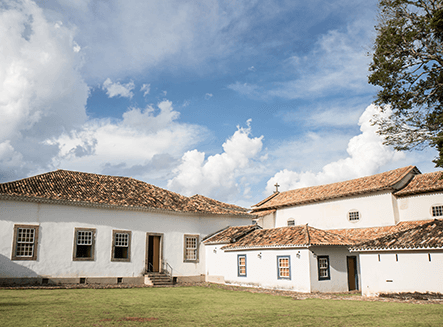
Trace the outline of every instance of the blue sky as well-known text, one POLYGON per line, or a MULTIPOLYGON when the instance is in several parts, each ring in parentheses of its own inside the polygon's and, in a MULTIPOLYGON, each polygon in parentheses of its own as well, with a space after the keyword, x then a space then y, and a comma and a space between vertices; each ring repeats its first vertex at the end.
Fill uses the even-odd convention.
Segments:
POLYGON ((186 195, 201 194, 221 200, 246 206, 256 203, 273 191, 273 185, 278 181, 281 190, 333 182, 372 174, 407 165, 416 165, 423 172, 433 171, 433 150, 398 153, 383 145, 369 119, 379 111, 372 104, 377 89, 367 83, 368 68, 377 14, 377 1, 297 1, 126 0, 122 1, 64 0, 17 1, 2 0, 0 7, 0 183, 60 168, 73 170, 133 177, 186 195))

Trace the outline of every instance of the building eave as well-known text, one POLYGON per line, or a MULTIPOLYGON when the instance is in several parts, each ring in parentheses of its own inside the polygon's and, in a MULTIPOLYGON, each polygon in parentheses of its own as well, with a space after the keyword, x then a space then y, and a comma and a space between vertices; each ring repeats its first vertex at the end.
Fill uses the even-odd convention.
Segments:
POLYGON ((0 200, 10 201, 14 201, 49 204, 56 205, 73 206, 112 210, 122 210, 144 212, 149 212, 172 215, 170 214, 189 216, 225 216, 241 218, 247 218, 254 219, 256 215, 246 214, 240 214, 216 213, 194 211, 196 212, 188 211, 179 211, 156 208, 137 206, 126 206, 114 205, 103 203, 97 203, 82 201, 72 201, 61 199, 60 200, 35 197, 11 195, 5 194, 0 194, 0 200))

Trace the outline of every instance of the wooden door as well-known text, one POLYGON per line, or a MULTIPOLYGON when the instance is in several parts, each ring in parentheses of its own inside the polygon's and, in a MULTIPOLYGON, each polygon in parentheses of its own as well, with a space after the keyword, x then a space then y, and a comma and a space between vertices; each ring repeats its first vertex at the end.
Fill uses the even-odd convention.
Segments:
POLYGON ((162 239, 161 241, 161 239, 162 235, 149 235, 148 233, 147 238, 147 271, 155 272, 159 272, 161 269, 160 264, 161 266, 162 239))
POLYGON ((357 290, 358 288, 358 282, 356 258, 355 256, 348 256, 347 259, 348 282, 348 287, 349 291, 357 290))

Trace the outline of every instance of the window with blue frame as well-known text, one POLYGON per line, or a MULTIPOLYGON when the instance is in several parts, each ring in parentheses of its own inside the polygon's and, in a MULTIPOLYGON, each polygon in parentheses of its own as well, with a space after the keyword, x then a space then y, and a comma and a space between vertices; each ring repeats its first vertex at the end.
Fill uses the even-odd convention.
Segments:
POLYGON ((246 255, 238 255, 238 276, 241 277, 245 277, 247 276, 246 263, 246 255))
POLYGON ((290 268, 290 256, 277 256, 277 265, 278 275, 278 279, 291 279, 290 268))
POLYGON ((318 263, 318 279, 321 280, 330 280, 330 271, 329 266, 330 268, 329 261, 329 256, 319 256, 317 257, 318 263))

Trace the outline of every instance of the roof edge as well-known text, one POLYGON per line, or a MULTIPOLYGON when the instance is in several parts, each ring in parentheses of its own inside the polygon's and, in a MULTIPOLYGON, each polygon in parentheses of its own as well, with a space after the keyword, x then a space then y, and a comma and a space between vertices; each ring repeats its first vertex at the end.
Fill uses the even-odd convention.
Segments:
POLYGON ((183 211, 178 211, 147 207, 135 206, 123 206, 106 204, 98 203, 94 203, 83 201, 79 201, 59 200, 25 196, 11 195, 4 194, 0 194, 0 200, 13 201, 30 202, 59 205, 74 206, 97 208, 113 210, 125 210, 132 211, 153 212, 167 214, 193 215, 204 216, 226 216, 242 218, 250 218, 252 219, 256 217, 256 215, 250 214, 237 214, 219 213, 183 211))

